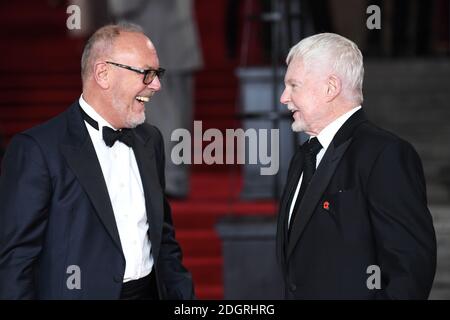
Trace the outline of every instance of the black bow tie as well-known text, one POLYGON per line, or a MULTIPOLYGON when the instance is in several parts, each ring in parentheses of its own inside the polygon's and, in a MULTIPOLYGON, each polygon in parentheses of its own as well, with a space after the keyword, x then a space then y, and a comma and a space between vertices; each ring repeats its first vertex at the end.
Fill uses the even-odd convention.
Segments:
MULTIPOLYGON (((108 147, 112 147, 116 141, 120 141, 127 145, 127 146, 131 147, 133 146, 134 138, 132 130, 130 129, 115 130, 109 127, 104 126, 102 132, 103 139, 108 147)), ((80 107, 81 112, 83 119, 91 125, 91 126, 97 130, 99 130, 98 122, 93 119, 80 107)))
POLYGON ((110 127, 104 126, 102 131, 104 141, 107 146, 112 147, 116 141, 120 141, 127 145, 128 146, 132 148, 134 139, 133 138, 133 133, 131 129, 114 130, 110 127))

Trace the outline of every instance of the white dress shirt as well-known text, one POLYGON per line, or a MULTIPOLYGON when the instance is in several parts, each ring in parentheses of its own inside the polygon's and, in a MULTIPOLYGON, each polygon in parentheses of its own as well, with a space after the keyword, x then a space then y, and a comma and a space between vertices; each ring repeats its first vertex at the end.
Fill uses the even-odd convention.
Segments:
MULTIPOLYGON (((346 121, 357 111, 362 108, 361 106, 357 106, 344 114, 332 122, 321 131, 317 136, 317 138, 322 146, 322 148, 319 152, 316 157, 316 168, 318 167, 329 145, 333 139, 335 135, 346 121)), ((303 176, 303 172, 299 179, 299 181, 291 203, 289 213, 288 226, 289 226, 293 210, 300 188, 303 176)), ((310 139, 314 137, 311 135, 310 139)))
POLYGON ((79 103, 84 112, 98 123, 99 131, 85 121, 85 124, 95 149, 106 184, 119 234, 122 247, 126 262, 125 272, 123 282, 139 279, 147 275, 151 272, 153 265, 153 258, 151 254, 151 245, 147 233, 149 226, 146 212, 144 192, 140 175, 134 153, 132 149, 120 141, 116 141, 112 147, 108 147, 105 143, 102 136, 102 130, 104 126, 114 128, 95 111, 81 96, 79 100, 79 103))

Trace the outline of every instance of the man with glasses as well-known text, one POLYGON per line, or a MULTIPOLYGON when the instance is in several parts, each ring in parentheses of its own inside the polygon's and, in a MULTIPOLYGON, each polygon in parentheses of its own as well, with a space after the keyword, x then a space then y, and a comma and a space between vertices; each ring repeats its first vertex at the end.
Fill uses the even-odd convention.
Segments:
POLYGON ((139 27, 132 25, 108 25, 95 32, 85 46, 81 62, 83 92, 80 98, 65 112, 46 123, 14 136, 4 158, 0 186, 0 298, 17 299, 192 299, 194 294, 191 276, 182 264, 181 250, 175 238, 170 209, 164 195, 164 149, 161 134, 156 128, 145 123, 145 105, 160 88, 164 69, 160 68, 156 49, 139 27))

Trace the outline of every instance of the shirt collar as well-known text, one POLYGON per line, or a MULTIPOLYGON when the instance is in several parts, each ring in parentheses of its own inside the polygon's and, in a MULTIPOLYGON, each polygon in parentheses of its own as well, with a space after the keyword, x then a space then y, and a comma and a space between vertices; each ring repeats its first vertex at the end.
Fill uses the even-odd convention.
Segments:
POLYGON ((357 111, 362 108, 360 104, 359 106, 355 107, 339 117, 332 122, 323 129, 322 130, 317 136, 317 138, 321 144, 324 149, 326 150, 333 139, 335 135, 346 121, 357 111))
POLYGON ((106 126, 116 130, 111 124, 98 114, 92 106, 90 106, 84 99, 82 94, 79 99, 79 102, 80 106, 86 114, 94 120, 97 121, 99 129, 98 131, 101 133, 104 126, 106 126))

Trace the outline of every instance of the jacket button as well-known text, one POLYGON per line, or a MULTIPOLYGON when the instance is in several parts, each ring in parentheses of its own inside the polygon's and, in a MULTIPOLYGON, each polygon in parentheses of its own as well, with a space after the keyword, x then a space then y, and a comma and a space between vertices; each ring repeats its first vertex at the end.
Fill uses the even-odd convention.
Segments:
POLYGON ((293 292, 296 291, 297 287, 295 284, 291 283, 289 286, 289 290, 293 292))
POLYGON ((117 275, 115 275, 114 278, 113 278, 116 283, 119 283, 123 281, 122 277, 117 275))

